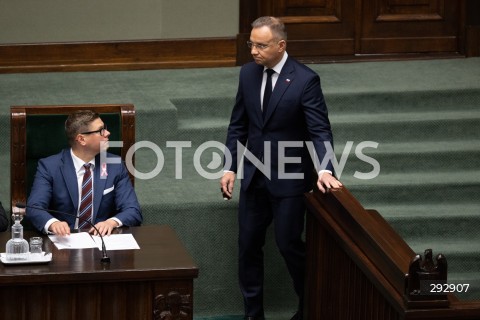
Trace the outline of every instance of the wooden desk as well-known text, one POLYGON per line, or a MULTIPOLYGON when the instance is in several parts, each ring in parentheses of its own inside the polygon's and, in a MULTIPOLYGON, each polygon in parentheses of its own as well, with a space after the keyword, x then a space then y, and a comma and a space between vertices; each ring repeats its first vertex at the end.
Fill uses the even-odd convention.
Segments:
MULTIPOLYGON (((44 249, 53 253, 53 259, 49 264, 39 265, 4 265, 0 263, 0 313, 2 319, 32 320, 39 319, 51 320, 90 319, 140 320, 149 319, 193 319, 193 279, 198 276, 198 269, 193 261, 177 237, 173 229, 167 226, 152 225, 118 230, 120 232, 133 234, 141 249, 133 250, 107 251, 112 263, 108 265, 101 265, 101 251, 97 249, 65 250, 58 250, 48 237, 44 237, 44 249)), ((4 247, 10 236, 10 232, 0 233, 0 245, 4 247)), ((25 232, 25 239, 37 234, 25 232)))

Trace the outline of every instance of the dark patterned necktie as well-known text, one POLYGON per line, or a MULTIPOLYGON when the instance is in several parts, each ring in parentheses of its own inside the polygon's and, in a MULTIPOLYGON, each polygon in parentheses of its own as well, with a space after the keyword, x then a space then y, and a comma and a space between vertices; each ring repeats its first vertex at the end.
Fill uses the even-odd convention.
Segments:
POLYGON ((82 186, 81 199, 79 211, 79 229, 82 229, 88 226, 89 224, 86 220, 91 221, 92 217, 93 201, 93 193, 92 195, 93 187, 93 181, 91 171, 90 169, 91 165, 90 163, 88 164, 84 164, 85 172, 83 178, 82 186))
POLYGON ((272 75, 275 71, 272 69, 266 69, 267 77, 266 82, 263 99, 263 106, 262 104, 263 112, 263 118, 264 120, 267 112, 268 106, 268 105, 272 92, 272 75))

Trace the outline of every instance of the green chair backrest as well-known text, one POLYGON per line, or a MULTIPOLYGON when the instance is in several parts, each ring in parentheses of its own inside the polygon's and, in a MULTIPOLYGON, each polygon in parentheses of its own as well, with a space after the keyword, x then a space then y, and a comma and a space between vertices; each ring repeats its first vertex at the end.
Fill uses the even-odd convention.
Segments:
MULTIPOLYGON (((30 114, 26 116, 26 167, 27 173, 26 182, 27 190, 26 194, 28 198, 36 171, 38 161, 43 158, 56 154, 65 148, 69 147, 65 132, 64 125, 68 115, 53 114, 49 115, 39 114, 30 114)), ((122 141, 121 122, 121 118, 119 113, 101 113, 100 117, 107 126, 111 134, 109 138, 112 141, 122 141)), ((109 152, 120 156, 121 148, 109 148, 109 152)))

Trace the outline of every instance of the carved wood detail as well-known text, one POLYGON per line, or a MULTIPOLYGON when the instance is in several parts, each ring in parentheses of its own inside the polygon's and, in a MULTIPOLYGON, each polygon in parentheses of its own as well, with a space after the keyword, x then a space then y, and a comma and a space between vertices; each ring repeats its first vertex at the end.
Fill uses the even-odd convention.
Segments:
POLYGON ((187 294, 182 294, 176 291, 172 291, 165 295, 161 294, 157 295, 154 299, 154 308, 153 312, 154 320, 176 320, 191 319, 192 315, 192 300, 191 295, 187 294))
POLYGON ((333 22, 337 22, 341 20, 341 0, 282 0, 271 3, 276 16, 282 17, 282 20, 286 23, 310 23, 333 22))
POLYGON ((436 264, 433 260, 433 256, 432 249, 426 249, 423 260, 419 253, 413 258, 410 264, 408 274, 406 274, 405 297, 406 302, 409 307, 418 308, 433 307, 446 307, 450 304, 446 293, 440 294, 431 294, 431 284, 439 284, 446 283, 447 279, 447 261, 445 255, 439 254, 435 257, 436 264))
POLYGON ((444 1, 432 1, 424 0, 420 1, 404 0, 384 0, 377 2, 377 14, 376 21, 426 21, 443 20, 445 12, 444 1))
POLYGON ((465 16, 470 10, 475 11, 478 1, 464 0, 453 1, 447 0, 268 0, 262 1, 240 0, 240 26, 237 38, 237 66, 252 60, 245 43, 248 39, 252 21, 259 16, 272 15, 280 17, 285 22, 288 34, 288 53, 304 63, 315 63, 329 61, 388 60, 417 59, 463 56, 466 52, 471 56, 478 55, 478 28, 471 28, 479 22, 472 18, 466 20, 465 16))

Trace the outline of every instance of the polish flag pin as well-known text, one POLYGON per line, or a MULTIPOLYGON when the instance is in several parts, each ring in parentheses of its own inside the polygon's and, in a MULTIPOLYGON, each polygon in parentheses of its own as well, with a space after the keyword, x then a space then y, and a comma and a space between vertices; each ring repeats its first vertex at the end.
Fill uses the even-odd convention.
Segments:
POLYGON ((286 81, 288 84, 291 80, 287 78, 286 81))

